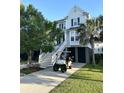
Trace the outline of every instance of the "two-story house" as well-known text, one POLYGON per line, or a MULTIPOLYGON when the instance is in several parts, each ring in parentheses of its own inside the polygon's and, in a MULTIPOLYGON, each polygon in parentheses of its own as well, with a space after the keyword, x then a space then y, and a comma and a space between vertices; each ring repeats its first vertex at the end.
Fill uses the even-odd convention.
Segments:
POLYGON ((60 20, 56 21, 57 23, 57 28, 60 28, 64 30, 64 39, 63 37, 61 41, 65 41, 66 43, 65 48, 67 51, 71 51, 71 55, 73 59, 74 62, 79 62, 88 63, 90 59, 90 48, 91 48, 90 44, 88 45, 82 46, 84 45, 80 45, 79 40, 79 35, 76 30, 79 26, 80 24, 85 23, 87 19, 90 19, 90 14, 87 12, 76 6, 74 6, 70 11, 66 17, 60 20))
MULTIPOLYGON (((79 24, 86 23, 86 20, 91 18, 89 13, 76 6, 74 6, 70 11, 67 16, 62 19, 56 21, 57 23, 57 28, 59 28, 63 30, 64 32, 62 39, 55 43, 57 44, 54 51, 50 53, 43 53, 39 55, 39 63, 40 63, 42 67, 47 67, 47 66, 55 63, 56 61, 56 54, 60 54, 60 56, 63 51, 68 51, 72 52, 70 54, 73 60, 73 62, 89 63, 91 58, 92 58, 91 51, 91 45, 89 44, 85 45, 81 45, 79 39, 80 41, 79 37, 79 33, 76 32, 77 28, 81 25, 79 24)), ((99 51, 94 51, 96 55, 99 51)), ((100 53, 102 53, 101 51, 100 53)))

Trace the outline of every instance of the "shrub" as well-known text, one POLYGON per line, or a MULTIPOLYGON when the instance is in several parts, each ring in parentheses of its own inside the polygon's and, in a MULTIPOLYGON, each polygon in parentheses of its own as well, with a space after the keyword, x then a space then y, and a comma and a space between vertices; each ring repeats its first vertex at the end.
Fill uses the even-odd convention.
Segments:
POLYGON ((95 54, 95 56, 96 64, 100 64, 103 63, 103 54, 95 54))

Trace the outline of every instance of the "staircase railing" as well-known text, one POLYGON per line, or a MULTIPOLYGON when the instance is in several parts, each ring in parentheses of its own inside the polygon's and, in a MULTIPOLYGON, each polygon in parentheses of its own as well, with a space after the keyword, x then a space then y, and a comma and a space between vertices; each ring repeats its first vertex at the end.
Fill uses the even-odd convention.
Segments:
POLYGON ((65 41, 59 46, 61 47, 56 48, 53 52, 49 53, 43 53, 39 55, 39 62, 41 65, 41 67, 45 67, 43 68, 50 66, 54 64, 56 60, 56 57, 60 57, 60 56, 62 52, 65 48, 66 42, 65 41), (58 54, 57 56, 55 55, 58 54))
POLYGON ((58 57, 58 59, 65 48, 66 44, 66 41, 63 42, 63 43, 55 53, 53 53, 51 62, 52 62, 53 65, 56 61, 57 56, 58 57), (57 55, 56 56, 56 54, 57 54, 57 55))

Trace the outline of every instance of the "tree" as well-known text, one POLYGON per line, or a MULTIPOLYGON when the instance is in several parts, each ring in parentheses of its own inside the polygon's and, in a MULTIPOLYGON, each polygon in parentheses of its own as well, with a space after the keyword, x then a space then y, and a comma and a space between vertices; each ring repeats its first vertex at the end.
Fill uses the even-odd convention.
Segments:
POLYGON ((31 5, 29 5, 29 6, 25 8, 25 7, 22 3, 20 6, 20 49, 21 53, 26 52, 28 55, 28 64, 31 64, 32 62, 32 52, 38 50, 42 50, 42 52, 50 52, 54 50, 55 40, 58 40, 61 36, 61 30, 56 28, 56 24, 53 22, 51 22, 45 19, 41 13, 42 12, 40 12, 31 5))
POLYGON ((46 31, 45 36, 43 41, 42 39, 43 43, 42 41, 42 47, 41 45, 42 49, 43 52, 49 52, 47 51, 52 52, 54 50, 55 42, 59 40, 62 36, 63 30, 62 30, 58 28, 56 28, 56 22, 54 22, 46 21, 45 24, 45 33, 46 31))
POLYGON ((77 30, 78 33, 79 31, 80 35, 80 43, 84 45, 88 44, 89 42, 92 48, 92 63, 95 67, 96 62, 95 64, 95 61, 94 46, 94 38, 95 36, 99 36, 98 30, 102 28, 103 27, 102 23, 103 25, 103 20, 102 22, 103 18, 102 16, 97 17, 99 18, 93 19, 88 19, 85 24, 81 24, 77 30))
POLYGON ((101 14, 97 19, 98 23, 99 21, 98 27, 100 30, 99 36, 100 35, 99 39, 102 43, 103 41, 103 16, 101 14))
POLYGON ((28 63, 31 64, 32 60, 32 51, 39 50, 41 46, 41 41, 43 37, 42 33, 43 35, 44 33, 44 24, 45 20, 42 14, 40 13, 42 12, 38 12, 37 9, 36 9, 31 5, 30 4, 27 8, 23 7, 25 6, 21 4, 20 7, 20 51, 22 52, 26 52, 28 55, 28 63))

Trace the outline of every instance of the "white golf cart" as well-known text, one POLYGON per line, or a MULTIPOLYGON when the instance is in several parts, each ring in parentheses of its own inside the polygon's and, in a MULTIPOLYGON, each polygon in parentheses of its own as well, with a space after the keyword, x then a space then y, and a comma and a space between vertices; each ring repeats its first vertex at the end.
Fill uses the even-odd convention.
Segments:
POLYGON ((58 55, 60 54, 56 54, 57 58, 56 56, 56 61, 54 65, 53 64, 53 69, 54 71, 58 71, 60 68, 62 73, 63 71, 63 73, 67 71, 67 68, 71 69, 71 67, 72 61, 70 60, 67 62, 66 58, 67 60, 67 53, 71 53, 69 52, 71 51, 65 51, 63 52, 62 53, 59 58, 58 55), (63 54, 65 54, 66 52, 66 55, 63 54))

